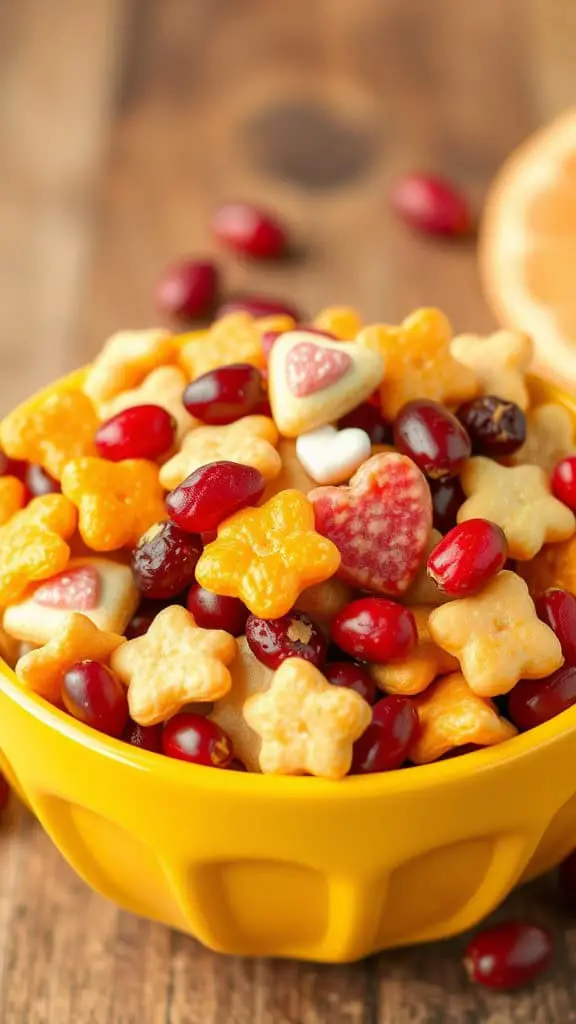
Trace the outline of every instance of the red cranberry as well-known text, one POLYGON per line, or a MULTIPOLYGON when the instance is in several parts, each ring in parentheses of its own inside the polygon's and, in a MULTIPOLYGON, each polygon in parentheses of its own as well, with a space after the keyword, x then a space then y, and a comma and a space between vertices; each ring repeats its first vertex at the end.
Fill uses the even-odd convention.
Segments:
POLYGON ((465 494, 457 477, 439 480, 428 480, 431 493, 433 510, 433 527, 444 534, 456 525, 457 515, 458 510, 465 500, 465 494))
POLYGON ((165 755, 209 767, 228 768, 234 756, 231 740, 218 725, 204 716, 188 712, 181 712, 168 721, 164 727, 162 737, 162 747, 165 755))
POLYGON ((259 259, 274 259, 283 255, 286 249, 287 239, 284 229, 275 217, 270 213, 249 203, 236 202, 223 205, 214 214, 212 225, 213 231, 218 241, 233 251, 259 259))
POLYGON ((256 318, 264 318, 279 315, 285 315, 290 317, 296 322, 301 320, 300 311, 293 305, 281 300, 267 297, 252 295, 237 296, 227 301, 219 307, 216 313, 216 320, 230 313, 240 311, 247 312, 256 318))
POLYGON ((332 684, 354 690, 369 704, 374 704, 379 693, 376 684, 366 669, 362 666, 354 662, 340 661, 333 661, 324 666, 323 672, 328 681, 332 684))
POLYGON ((417 631, 414 617, 409 610, 388 599, 376 597, 364 597, 350 603, 337 614, 332 623, 332 639, 344 651, 358 659, 379 662, 406 657, 417 643, 417 631))
POLYGON ((399 768, 407 758, 409 750, 415 738, 419 722, 417 713, 410 698, 392 695, 384 697, 374 708, 372 722, 354 745, 351 774, 359 774, 388 771, 399 768))
POLYGON ((218 461, 199 467, 176 488, 167 495, 166 504, 170 517, 183 529, 191 533, 203 533, 215 529, 225 519, 246 506, 256 505, 262 496, 266 483, 261 473, 253 467, 226 461, 218 461))
POLYGON ((555 496, 573 511, 576 511, 576 456, 571 456, 561 460, 556 466, 552 475, 552 489, 555 496))
POLYGON ((147 751, 158 753, 162 753, 162 733, 163 729, 162 725, 143 726, 129 719, 128 724, 123 734, 122 739, 131 745, 147 751))
POLYGON ((188 321, 204 317, 215 308, 219 290, 219 271, 214 262, 189 259, 170 266, 164 273, 158 284, 156 296, 158 308, 167 315, 181 321, 188 321))
POLYGON ((427 476, 436 479, 458 475, 464 462, 471 454, 470 439, 458 419, 443 406, 438 403, 425 399, 417 399, 404 405, 396 417, 393 428, 394 444, 400 452, 410 457, 427 476))
POLYGON ((28 464, 24 461, 13 459, 9 457, 0 449, 0 477, 8 475, 14 476, 23 481, 24 479, 28 464))
POLYGON ((174 446, 176 423, 173 417, 162 407, 152 404, 133 406, 122 411, 102 424, 95 435, 95 441, 98 452, 101 457, 114 462, 129 459, 145 459, 154 460, 169 451, 174 446))
POLYGON ((187 606, 198 626, 207 629, 221 629, 236 637, 243 635, 245 631, 246 622, 249 613, 242 601, 237 598, 217 595, 196 583, 190 590, 188 595, 187 606))
POLYGON ((183 530, 179 525, 169 521, 154 524, 142 537, 132 555, 132 571, 137 585, 144 595, 152 599, 160 600, 174 596, 194 581, 196 565, 202 551, 200 539, 183 530))
POLYGON ((37 464, 29 464, 26 468, 23 480, 28 491, 32 497, 36 497, 54 493, 60 493, 61 490, 60 483, 56 480, 41 466, 37 464))
POLYGON ((473 400, 463 405, 458 409, 457 416, 470 437, 473 453, 497 459, 511 454, 519 449, 526 439, 526 418, 522 410, 514 403, 492 395, 488 395, 473 400))
POLYGON ((259 370, 252 365, 239 363, 227 365, 211 371, 198 377, 188 385, 183 394, 183 403, 189 413, 204 423, 211 425, 228 424, 253 413, 267 399, 262 376, 259 370))
POLYGON ((279 618, 269 620, 259 618, 250 614, 246 623, 246 639, 254 655, 266 666, 275 670, 289 657, 298 657, 308 661, 320 668, 326 657, 327 642, 323 633, 308 615, 303 612, 295 610, 279 618))
POLYGON ((520 921, 513 921, 500 924, 480 932, 470 941, 466 950, 464 962, 469 979, 490 988, 503 990, 521 987, 534 979, 549 967, 553 953, 553 939, 548 931, 537 925, 520 921))
POLYGON ((538 617, 549 626, 559 639, 566 662, 569 666, 576 666, 576 596, 569 592, 558 588, 550 588, 534 600, 538 617))
POLYGON ((576 667, 564 666, 545 679, 521 680, 508 695, 508 715, 520 730, 526 731, 546 722, 576 704, 576 667))
POLYGON ((92 660, 84 660, 76 663, 64 674, 62 686, 62 700, 65 707, 70 714, 85 724, 109 736, 120 737, 125 729, 128 719, 128 705, 126 691, 115 674, 103 664, 92 660))
POLYGON ((4 811, 8 802, 10 794, 10 789, 7 781, 4 775, 0 773, 0 814, 4 811))
POLYGON ((447 593, 455 597, 465 597, 478 591, 494 576, 502 569, 507 559, 508 551, 506 538, 501 528, 490 521, 482 519, 471 519, 456 526, 439 542, 428 557, 427 566, 428 574, 437 585, 447 593))
POLYGON ((452 184, 437 176, 421 173, 406 174, 396 182, 391 194, 391 204, 396 213, 411 227, 426 234, 454 237, 469 233, 472 223, 472 218, 468 202, 460 191, 452 184))
POLYGON ((558 880, 561 893, 565 907, 573 914, 576 914, 576 849, 563 861, 558 870, 558 880))
POLYGON ((338 421, 339 429, 352 428, 360 428, 368 434, 373 445, 388 444, 392 443, 392 428, 382 417, 379 406, 369 403, 363 403, 338 421))

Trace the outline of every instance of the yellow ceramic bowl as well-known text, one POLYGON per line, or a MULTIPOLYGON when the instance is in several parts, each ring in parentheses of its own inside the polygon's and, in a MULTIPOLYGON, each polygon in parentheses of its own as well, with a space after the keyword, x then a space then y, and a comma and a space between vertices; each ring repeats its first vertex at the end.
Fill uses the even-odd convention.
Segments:
MULTIPOLYGON (((331 783, 319 779, 267 777, 196 767, 136 749, 97 734, 23 689, 5 666, 0 673, 0 736, 5 770, 70 864, 93 888, 125 908, 188 932, 213 949, 234 954, 298 957, 318 961, 348 962, 387 947, 446 937, 476 923, 502 900, 517 883, 552 867, 576 845, 576 707, 537 729, 497 747, 428 766, 331 783)), ((537 400, 559 396, 550 386, 534 381, 537 400)), ((564 395, 561 400, 574 412, 575 405, 564 395)))

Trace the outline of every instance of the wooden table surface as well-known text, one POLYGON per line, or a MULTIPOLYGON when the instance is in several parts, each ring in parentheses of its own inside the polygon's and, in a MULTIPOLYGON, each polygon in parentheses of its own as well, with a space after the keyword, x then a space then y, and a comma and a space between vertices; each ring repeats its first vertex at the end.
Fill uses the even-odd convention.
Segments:
MULTIPOLYGON (((445 309, 458 329, 488 329, 493 321, 479 294, 473 244, 436 244, 411 235, 389 215, 387 197, 391 180, 405 169, 430 168, 450 174, 478 204, 504 155, 532 128, 574 101, 576 6, 569 0, 296 0, 7 0, 0 8, 0 409, 4 410, 39 385, 86 360, 113 329, 154 324, 153 285, 165 262, 181 254, 212 254, 208 211, 227 197, 256 200, 280 211, 292 228, 303 257, 284 266, 262 267, 221 258, 229 287, 293 297, 309 313, 330 302, 355 303, 369 316, 396 320, 416 305, 434 303, 445 309)), ((565 1024, 576 1019, 576 930, 562 914, 551 878, 515 894, 501 914, 526 914, 555 928, 559 951, 553 971, 540 986, 515 996, 487 994, 468 985, 459 962, 464 939, 382 955, 348 968, 218 957, 184 936, 127 915, 86 890, 24 810, 12 806, 0 835, 0 1020, 5 1024, 463 1024, 565 1024)))

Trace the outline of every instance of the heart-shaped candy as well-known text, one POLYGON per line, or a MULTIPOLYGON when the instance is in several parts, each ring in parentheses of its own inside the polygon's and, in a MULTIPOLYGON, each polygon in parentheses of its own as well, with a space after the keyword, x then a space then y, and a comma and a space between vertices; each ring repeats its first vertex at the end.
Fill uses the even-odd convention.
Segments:
POLYGON ((276 341, 270 352, 268 368, 269 397, 275 422, 281 434, 287 437, 294 437, 337 420, 366 399, 380 383, 384 374, 384 362, 379 353, 351 342, 337 342, 303 330, 284 333, 276 341))
POLYGON ((371 456, 371 442, 367 433, 359 428, 348 428, 340 430, 328 425, 299 436, 296 443, 296 452, 299 460, 308 474, 319 484, 339 484, 346 480, 371 456))
POLYGON ((96 608, 99 602, 100 584, 100 574, 93 566, 83 565, 78 567, 66 570, 39 587, 34 593, 33 598, 36 603, 48 607, 63 610, 87 611, 96 608))
POLYGON ((425 555, 432 524, 432 511, 430 490, 422 473, 410 459, 400 454, 387 452, 375 455, 366 461, 354 475, 349 486, 316 488, 307 495, 314 507, 316 530, 331 540, 339 549, 342 560, 337 575, 351 584, 377 593, 399 595, 405 592, 416 575, 425 555))

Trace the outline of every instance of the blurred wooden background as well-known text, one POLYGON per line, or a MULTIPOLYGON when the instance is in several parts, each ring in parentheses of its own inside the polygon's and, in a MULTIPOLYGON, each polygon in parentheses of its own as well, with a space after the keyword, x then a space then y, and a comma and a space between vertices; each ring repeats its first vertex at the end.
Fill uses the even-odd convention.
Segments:
MULTIPOLYGON (((230 288, 292 297, 310 314, 327 302, 355 302, 369 317, 399 318, 417 304, 433 302, 446 310, 458 328, 486 329, 493 323, 479 293, 472 244, 441 245, 411 235, 389 215, 387 197, 391 181, 401 171, 432 168, 458 181, 478 206, 500 161, 530 130, 573 102, 576 77, 576 4, 571 0, 273 0, 5 0, 0 6, 0 411, 56 375, 86 360, 114 328, 154 324, 153 286, 163 265, 178 255, 215 253, 208 227, 210 209, 225 198, 253 199, 282 213, 306 257, 287 266, 261 267, 222 258, 230 288)), ((535 989, 515 996, 490 995, 468 986, 459 963, 463 940, 383 955, 363 964, 343 968, 218 958, 185 937, 128 916, 87 892, 24 811, 12 807, 0 836, 0 1020, 5 1024, 372 1024, 565 1024, 576 1021, 576 928, 563 918, 550 879, 514 896, 505 913, 525 913, 550 924, 558 934, 558 959, 548 979, 535 989)))

